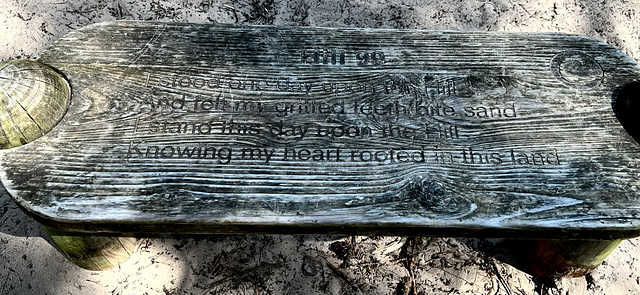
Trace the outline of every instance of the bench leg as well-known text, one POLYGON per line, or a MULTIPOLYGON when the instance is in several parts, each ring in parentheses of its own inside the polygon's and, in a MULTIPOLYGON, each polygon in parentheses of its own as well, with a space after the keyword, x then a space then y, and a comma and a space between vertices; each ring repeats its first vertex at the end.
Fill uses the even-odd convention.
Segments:
POLYGON ((130 257, 137 247, 137 239, 132 237, 97 236, 87 235, 80 235, 76 233, 72 233, 45 226, 43 226, 61 252, 73 263, 87 270, 107 270, 119 266, 130 257))
POLYGON ((531 252, 529 262, 530 268, 534 275, 541 277, 577 277, 585 275, 594 269, 603 262, 608 255, 619 245, 622 240, 535 240, 532 244, 531 252))

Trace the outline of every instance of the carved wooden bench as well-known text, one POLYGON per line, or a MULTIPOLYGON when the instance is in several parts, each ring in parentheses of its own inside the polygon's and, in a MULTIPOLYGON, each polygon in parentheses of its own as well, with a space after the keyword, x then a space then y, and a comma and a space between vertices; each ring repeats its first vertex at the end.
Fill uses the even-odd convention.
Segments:
POLYGON ((0 173, 3 185, 23 210, 45 226, 61 250, 78 265, 91 269, 102 269, 120 264, 129 254, 136 239, 121 237, 145 233, 327 233, 381 235, 427 235, 539 239, 536 273, 581 273, 598 265, 620 240, 640 235, 639 148, 631 119, 638 111, 640 69, 635 61, 609 45, 585 37, 551 33, 452 32, 160 23, 120 21, 93 25, 68 34, 42 53, 38 62, 12 61, 3 64, 0 69, 2 142, 0 173))

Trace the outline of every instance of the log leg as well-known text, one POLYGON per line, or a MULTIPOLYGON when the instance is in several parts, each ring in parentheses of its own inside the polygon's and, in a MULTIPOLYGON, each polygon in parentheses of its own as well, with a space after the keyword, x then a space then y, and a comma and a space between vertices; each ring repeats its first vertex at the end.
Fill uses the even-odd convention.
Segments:
POLYGON ((85 269, 98 271, 111 269, 120 265, 130 257, 137 247, 137 239, 133 237, 125 237, 103 236, 81 235, 55 229, 50 227, 43 226, 61 252, 73 263, 85 269))
POLYGON ((608 255, 619 245, 622 240, 535 240, 531 245, 531 249, 529 257, 529 266, 534 275, 541 277, 577 277, 585 275, 594 269, 603 262, 608 255))

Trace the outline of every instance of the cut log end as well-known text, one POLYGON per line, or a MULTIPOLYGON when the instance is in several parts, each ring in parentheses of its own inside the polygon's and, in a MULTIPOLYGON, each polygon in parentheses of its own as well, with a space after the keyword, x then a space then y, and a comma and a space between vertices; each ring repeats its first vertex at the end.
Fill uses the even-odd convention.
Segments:
POLYGON ((93 271, 97 271, 108 270, 119 266, 127 260, 135 251, 138 245, 138 239, 133 237, 99 236, 101 235, 80 235, 44 226, 44 227, 62 254, 73 263, 82 268, 93 271))
POLYGON ((620 244, 622 240, 537 240, 531 246, 529 266, 533 275, 540 277, 579 277, 585 275, 593 270, 603 262, 610 253, 620 244))
POLYGON ((640 81, 636 81, 628 84, 620 88, 614 93, 613 102, 613 108, 617 118, 629 135, 633 137, 636 142, 640 142, 640 126, 637 122, 637 115, 640 110, 640 81))
POLYGON ((57 125, 68 109, 70 98, 70 88, 65 78, 53 69, 39 62, 24 60, 12 60, 0 63, 0 149, 8 149, 26 144, 44 135, 57 125))

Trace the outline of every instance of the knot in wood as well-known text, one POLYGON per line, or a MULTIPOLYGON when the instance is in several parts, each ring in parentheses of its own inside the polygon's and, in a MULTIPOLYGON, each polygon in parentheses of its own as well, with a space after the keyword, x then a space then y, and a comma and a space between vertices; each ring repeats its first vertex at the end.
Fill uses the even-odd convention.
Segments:
POLYGON ((50 67, 38 62, 25 60, 12 60, 0 63, 0 149, 6 149, 16 147, 31 142, 49 132, 60 120, 64 115, 69 105, 70 95, 70 88, 65 78, 50 67))
POLYGON ((440 218, 448 219, 455 218, 459 218, 471 213, 478 207, 467 199, 463 197, 449 193, 445 189, 441 184, 431 181, 428 179, 421 179, 412 183, 409 187, 409 196, 420 204, 424 210, 423 215, 440 218))

